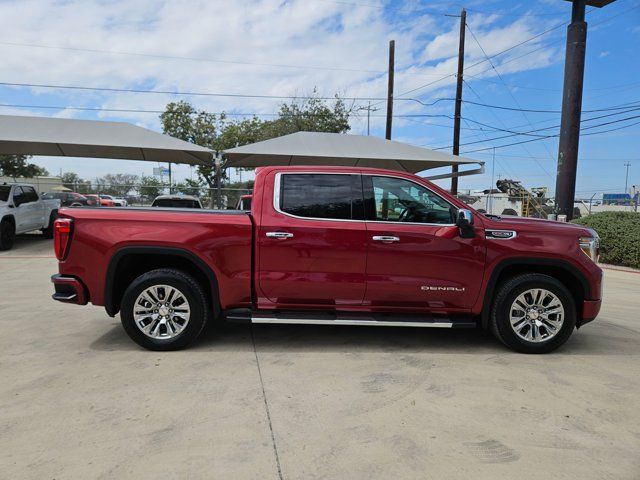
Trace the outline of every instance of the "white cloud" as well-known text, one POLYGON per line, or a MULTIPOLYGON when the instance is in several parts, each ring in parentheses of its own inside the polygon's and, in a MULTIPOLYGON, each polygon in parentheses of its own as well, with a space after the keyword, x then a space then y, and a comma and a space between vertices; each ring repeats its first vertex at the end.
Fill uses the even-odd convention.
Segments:
MULTIPOLYGON (((345 96, 385 97, 388 40, 396 39, 396 94, 423 86, 455 71, 456 67, 458 25, 453 19, 431 15, 405 15, 401 21, 391 21, 385 14, 385 9, 357 3, 301 0, 248 0, 226 1, 185 0, 138 0, 106 2, 99 0, 17 0, 0 2, 0 15, 4 25, 0 40, 0 50, 3 60, 3 81, 105 87, 276 95, 306 94, 316 86, 320 95, 331 96, 338 91, 345 96), (10 46, 3 42, 64 47, 69 49, 10 46), (110 51, 114 53, 88 52, 74 49, 110 51), (122 52, 150 55, 126 55, 122 52)), ((15 89, 21 103, 65 105, 137 110, 160 110, 174 97, 163 95, 31 89, 29 101, 25 99, 24 90, 15 89)), ((489 55, 529 38, 541 29, 533 17, 499 24, 496 16, 472 15, 470 26, 489 55)), ((267 113, 277 111, 279 101, 222 97, 191 97, 193 103, 206 110, 267 113)), ((127 120, 159 130, 158 114, 114 112, 89 113, 67 109, 55 115, 127 120)), ((557 60, 554 49, 544 48, 534 54, 499 67, 501 73, 517 72, 545 66, 557 60)), ((450 94, 456 78, 452 76, 417 92, 450 94)), ((471 36, 467 34, 467 65, 482 60, 484 56, 471 36)), ((415 103, 397 101, 395 109, 397 113, 420 112, 425 108, 415 103)), ((140 170, 139 163, 103 161, 111 169, 125 170, 124 163, 131 163, 131 170, 140 170)), ((358 134, 366 126, 360 117, 352 122, 358 134)), ((485 63, 467 72, 474 75, 490 66, 485 63)), ((519 50, 499 58, 504 62, 523 52, 519 50)), ((372 127, 380 126, 385 121, 377 116, 372 118, 372 127)), ((444 104, 429 111, 451 113, 444 104)), ((543 43, 532 42, 527 45, 533 49, 543 43)), ((481 75, 494 76, 493 71, 481 75)))

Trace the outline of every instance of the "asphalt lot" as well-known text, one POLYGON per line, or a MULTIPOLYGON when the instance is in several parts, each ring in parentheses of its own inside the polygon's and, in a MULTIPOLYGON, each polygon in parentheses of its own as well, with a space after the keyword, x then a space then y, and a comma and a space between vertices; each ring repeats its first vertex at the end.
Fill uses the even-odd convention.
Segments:
POLYGON ((197 345, 187 351, 164 353, 144 351, 128 339, 117 319, 109 318, 101 307, 64 305, 51 300, 49 276, 57 270, 50 241, 28 236, 19 238, 13 251, 0 253, 0 478, 15 479, 115 478, 346 479, 640 479, 640 274, 606 270, 605 300, 601 317, 578 332, 559 352, 541 357, 511 353, 487 335, 475 331, 303 326, 233 326, 209 330, 197 345))

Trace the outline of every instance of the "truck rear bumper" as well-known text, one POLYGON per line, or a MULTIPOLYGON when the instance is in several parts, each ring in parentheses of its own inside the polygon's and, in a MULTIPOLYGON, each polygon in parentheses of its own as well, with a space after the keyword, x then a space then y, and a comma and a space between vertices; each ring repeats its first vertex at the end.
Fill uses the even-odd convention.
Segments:
POLYGON ((86 305, 88 302, 87 290, 80 280, 73 277, 56 274, 51 277, 51 280, 54 285, 55 292, 52 296, 53 299, 61 302, 82 305, 86 305))
POLYGON ((600 310, 601 306, 601 300, 583 300, 582 317, 582 321, 580 322, 580 326, 592 321, 596 318, 600 310))

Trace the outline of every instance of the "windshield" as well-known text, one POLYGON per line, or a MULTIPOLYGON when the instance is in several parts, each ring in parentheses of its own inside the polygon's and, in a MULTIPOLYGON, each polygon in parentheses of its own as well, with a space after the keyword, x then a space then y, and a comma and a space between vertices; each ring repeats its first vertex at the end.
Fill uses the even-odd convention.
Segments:
POLYGON ((11 189, 11 186, 5 185, 0 185, 0 201, 6 202, 8 201, 11 189))
POLYGON ((201 208, 201 207, 198 201, 187 199, 156 199, 151 206, 156 207, 181 208, 193 208, 197 209, 201 208))

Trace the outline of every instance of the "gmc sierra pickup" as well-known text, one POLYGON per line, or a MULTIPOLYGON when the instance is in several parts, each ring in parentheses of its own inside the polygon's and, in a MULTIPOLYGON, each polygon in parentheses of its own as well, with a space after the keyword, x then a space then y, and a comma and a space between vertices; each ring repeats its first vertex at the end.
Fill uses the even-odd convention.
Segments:
POLYGON ((151 350, 181 349, 196 339, 208 321, 420 327, 481 327, 490 329, 500 341, 518 352, 547 353, 564 344, 575 329, 594 319, 600 310, 602 270, 597 266, 599 236, 593 230, 572 224, 523 218, 487 216, 474 211, 448 193, 418 176, 387 170, 338 167, 266 167, 257 170, 251 212, 147 208, 103 209, 62 209, 55 224, 55 252, 59 262, 59 274, 52 276, 57 301, 104 306, 108 315, 120 314, 124 329, 136 343, 151 350))

